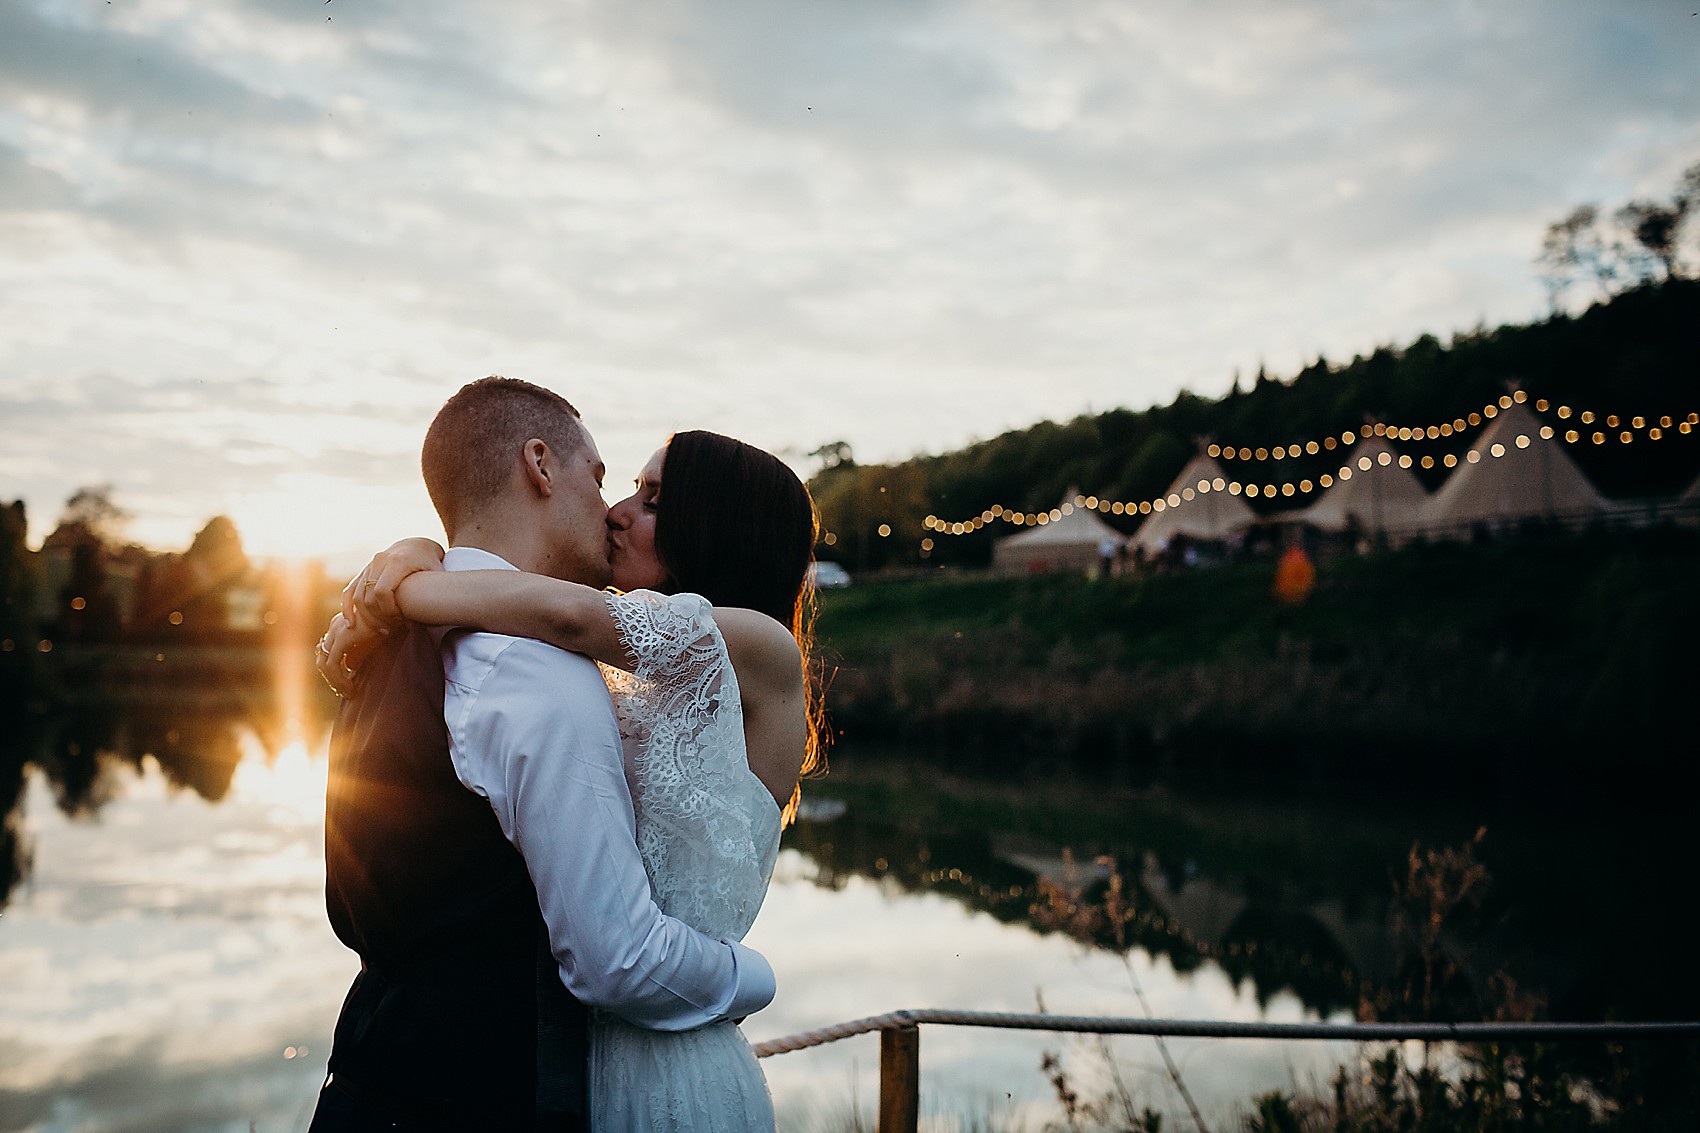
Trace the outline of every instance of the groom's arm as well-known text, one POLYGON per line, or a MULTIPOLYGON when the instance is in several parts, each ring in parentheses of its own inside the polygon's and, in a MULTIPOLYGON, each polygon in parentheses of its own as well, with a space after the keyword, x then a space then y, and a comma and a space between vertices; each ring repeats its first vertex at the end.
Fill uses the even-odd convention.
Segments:
POLYGON ((770 1003, 775 988, 772 969, 758 953, 740 944, 717 941, 659 912, 634 841, 634 822, 617 729, 605 685, 593 663, 538 642, 474 633, 453 644, 445 709, 457 771, 468 787, 488 797, 507 836, 522 853, 533 880, 565 986, 579 999, 652 1029, 682 1030, 755 1012, 770 1003))

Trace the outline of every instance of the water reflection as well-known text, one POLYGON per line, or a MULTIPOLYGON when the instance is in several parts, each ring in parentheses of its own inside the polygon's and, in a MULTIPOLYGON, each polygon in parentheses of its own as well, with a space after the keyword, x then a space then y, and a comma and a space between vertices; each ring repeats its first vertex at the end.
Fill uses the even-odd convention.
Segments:
POLYGON ((51 675, 51 684, 15 682, 0 687, 0 883, 0 910, 30 873, 34 861, 24 815, 27 769, 37 768, 51 788, 56 807, 68 817, 94 817, 115 795, 124 779, 139 776, 148 764, 157 766, 171 788, 190 791, 210 803, 225 799, 245 752, 244 737, 253 737, 269 764, 290 745, 317 751, 329 732, 333 702, 321 692, 301 651, 276 652, 264 649, 179 649, 170 655, 154 650, 103 648, 63 656, 51 675))
MULTIPOLYGON (((1426 978, 1443 975, 1432 1013, 1484 1018, 1502 1002, 1501 970, 1560 1019, 1693 1017, 1679 899, 1694 856, 1675 831, 1591 822, 1320 801, 1293 791, 1248 801, 946 777, 847 748, 835 753, 833 776, 809 789, 812 819, 788 830, 775 889, 751 939, 782 973, 780 998, 747 1028, 754 1041, 906 1006, 1031 1011, 1037 988, 1059 1013, 1139 1014, 1127 984, 1136 972, 1157 1014, 1197 1018, 1325 1018, 1410 1014, 1426 978), (1395 889, 1412 843, 1456 848, 1485 820, 1491 830, 1480 850, 1493 885, 1453 910, 1427 958, 1395 889), (1106 918, 1106 897, 1119 876, 1125 916, 1106 918)), ((267 1128, 300 1128, 352 964, 325 924, 322 891, 323 754, 333 700, 276 676, 274 657, 214 653, 195 659, 119 658, 126 680, 95 694, 0 701, 0 880, 11 906, 0 924, 0 1115, 25 1127, 71 1112, 89 1129, 223 1128, 269 1114, 267 1128)), ((928 1099, 1003 1098, 1035 1128, 1053 1116, 1037 1057, 1060 1040, 944 1029, 927 1036, 922 1085, 928 1099)), ((1190 1047, 1215 1105, 1229 1107, 1314 1069, 1324 1080, 1333 1051, 1232 1043, 1190 1047)), ((776 1059, 766 1067, 782 1106, 872 1092, 873 1040, 776 1059)))
POLYGON ((1385 801, 1318 800, 1294 792, 1280 799, 1185 799, 1165 793, 1107 793, 1090 785, 1063 792, 933 775, 907 763, 851 757, 813 793, 842 801, 844 808, 788 832, 787 844, 819 863, 818 884, 833 888, 861 876, 913 893, 932 893, 1040 933, 1063 932, 1107 950, 1144 952, 1185 975, 1209 965, 1251 989, 1261 1005, 1287 992, 1324 1017, 1477 1019, 1532 1013, 1576 1019, 1693 1017, 1700 1008, 1675 942, 1688 938, 1679 893, 1696 853, 1669 824, 1639 822, 1635 816, 1453 812, 1444 806, 1402 807, 1385 801), (1106 919, 1102 904, 1111 872, 1117 875, 1124 915, 1106 919), (1469 887, 1450 874, 1466 861, 1481 874, 1469 887))

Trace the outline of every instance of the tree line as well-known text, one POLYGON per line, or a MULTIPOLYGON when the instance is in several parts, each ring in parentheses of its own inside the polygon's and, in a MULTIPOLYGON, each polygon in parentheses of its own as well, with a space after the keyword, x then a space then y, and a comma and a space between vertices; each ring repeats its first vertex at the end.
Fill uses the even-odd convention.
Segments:
POLYGON ((126 513, 114 503, 110 486, 91 486, 78 489, 67 501, 58 522, 37 552, 27 547, 27 513, 22 500, 0 507, 0 658, 11 654, 10 666, 22 664, 25 657, 67 644, 252 644, 298 632, 306 608, 322 599, 323 578, 311 579, 305 588, 279 569, 250 561, 234 522, 224 515, 211 518, 182 552, 159 552, 124 539, 126 513))
MULTIPOLYGON (((1147 500, 1164 493, 1191 457, 1210 442, 1255 448, 1338 435, 1373 421, 1416 426, 1452 421, 1519 387, 1531 397, 1607 414, 1681 417, 1700 408, 1700 385, 1693 360, 1700 356, 1700 282, 1678 274, 1636 282, 1576 314, 1559 311, 1536 323, 1461 331, 1445 343, 1428 333, 1402 347, 1387 345, 1339 364, 1322 357, 1287 378, 1260 371, 1216 400, 1182 391, 1171 403, 1142 410, 1116 409, 1063 422, 1046 421, 950 452, 879 465, 858 465, 848 445, 840 441, 815 451, 820 466, 808 483, 821 513, 824 533, 816 555, 860 569, 984 564, 994 539, 1010 532, 998 525, 924 546, 923 518, 965 519, 997 504, 1026 511, 1048 511, 1073 490, 1115 500, 1147 500)), ((1680 493, 1700 472, 1700 433, 1670 431, 1658 442, 1567 445, 1565 449, 1603 494, 1617 499, 1680 493)), ((1338 465, 1338 454, 1326 452, 1273 465, 1236 462, 1235 471, 1262 480, 1316 476, 1338 465)), ((1444 469, 1417 470, 1431 492, 1445 477, 1444 469)), ((1139 519, 1105 515, 1104 520, 1131 534, 1139 519)), ((1262 514, 1277 509, 1280 501, 1248 500, 1262 514)), ((1454 438, 1455 448, 1468 447, 1479 428, 1454 438)))

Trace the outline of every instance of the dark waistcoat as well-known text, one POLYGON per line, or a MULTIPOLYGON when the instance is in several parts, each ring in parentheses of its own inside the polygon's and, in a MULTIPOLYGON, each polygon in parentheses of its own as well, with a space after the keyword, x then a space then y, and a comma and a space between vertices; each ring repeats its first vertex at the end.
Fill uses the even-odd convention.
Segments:
POLYGON ((363 1091, 424 1106, 440 1113, 514 1114, 516 1126, 536 1110, 584 1113, 585 1013, 560 985, 530 877, 486 800, 465 788, 454 774, 443 716, 444 673, 435 637, 422 627, 398 629, 361 667, 357 693, 342 705, 333 731, 326 808, 327 909, 338 939, 361 955, 362 965, 338 1018, 329 1069, 363 1091))

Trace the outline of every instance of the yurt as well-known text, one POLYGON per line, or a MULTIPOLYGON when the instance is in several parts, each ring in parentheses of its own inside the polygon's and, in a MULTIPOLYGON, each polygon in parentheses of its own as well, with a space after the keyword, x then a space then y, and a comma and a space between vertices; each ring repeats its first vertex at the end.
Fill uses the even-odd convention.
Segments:
POLYGON ((1468 456, 1429 501, 1423 516, 1427 528, 1461 530, 1475 524, 1509 522, 1538 517, 1572 517, 1600 512, 1609 505, 1563 449, 1559 440, 1542 440, 1540 420, 1520 403, 1501 411, 1490 426, 1474 441, 1468 456))
POLYGON ((1163 553, 1177 536, 1201 542, 1219 542, 1256 524, 1257 516, 1243 499, 1225 490, 1226 475, 1216 460, 1201 453, 1190 461, 1164 494, 1164 509, 1151 514, 1134 533, 1133 545, 1149 557, 1163 553))
POLYGON ((1102 521, 1092 509, 1074 504, 1075 493, 1071 492, 1056 511, 1057 518, 999 540, 993 547, 994 568, 1002 573, 1023 574, 1065 570, 1086 571, 1119 554, 1128 541, 1126 537, 1102 521))
POLYGON ((1399 465, 1399 455, 1385 438, 1373 435, 1356 443, 1342 462, 1343 474, 1310 505, 1289 517, 1327 532, 1361 531, 1372 536, 1408 529, 1421 523, 1429 495, 1412 471, 1399 465))

